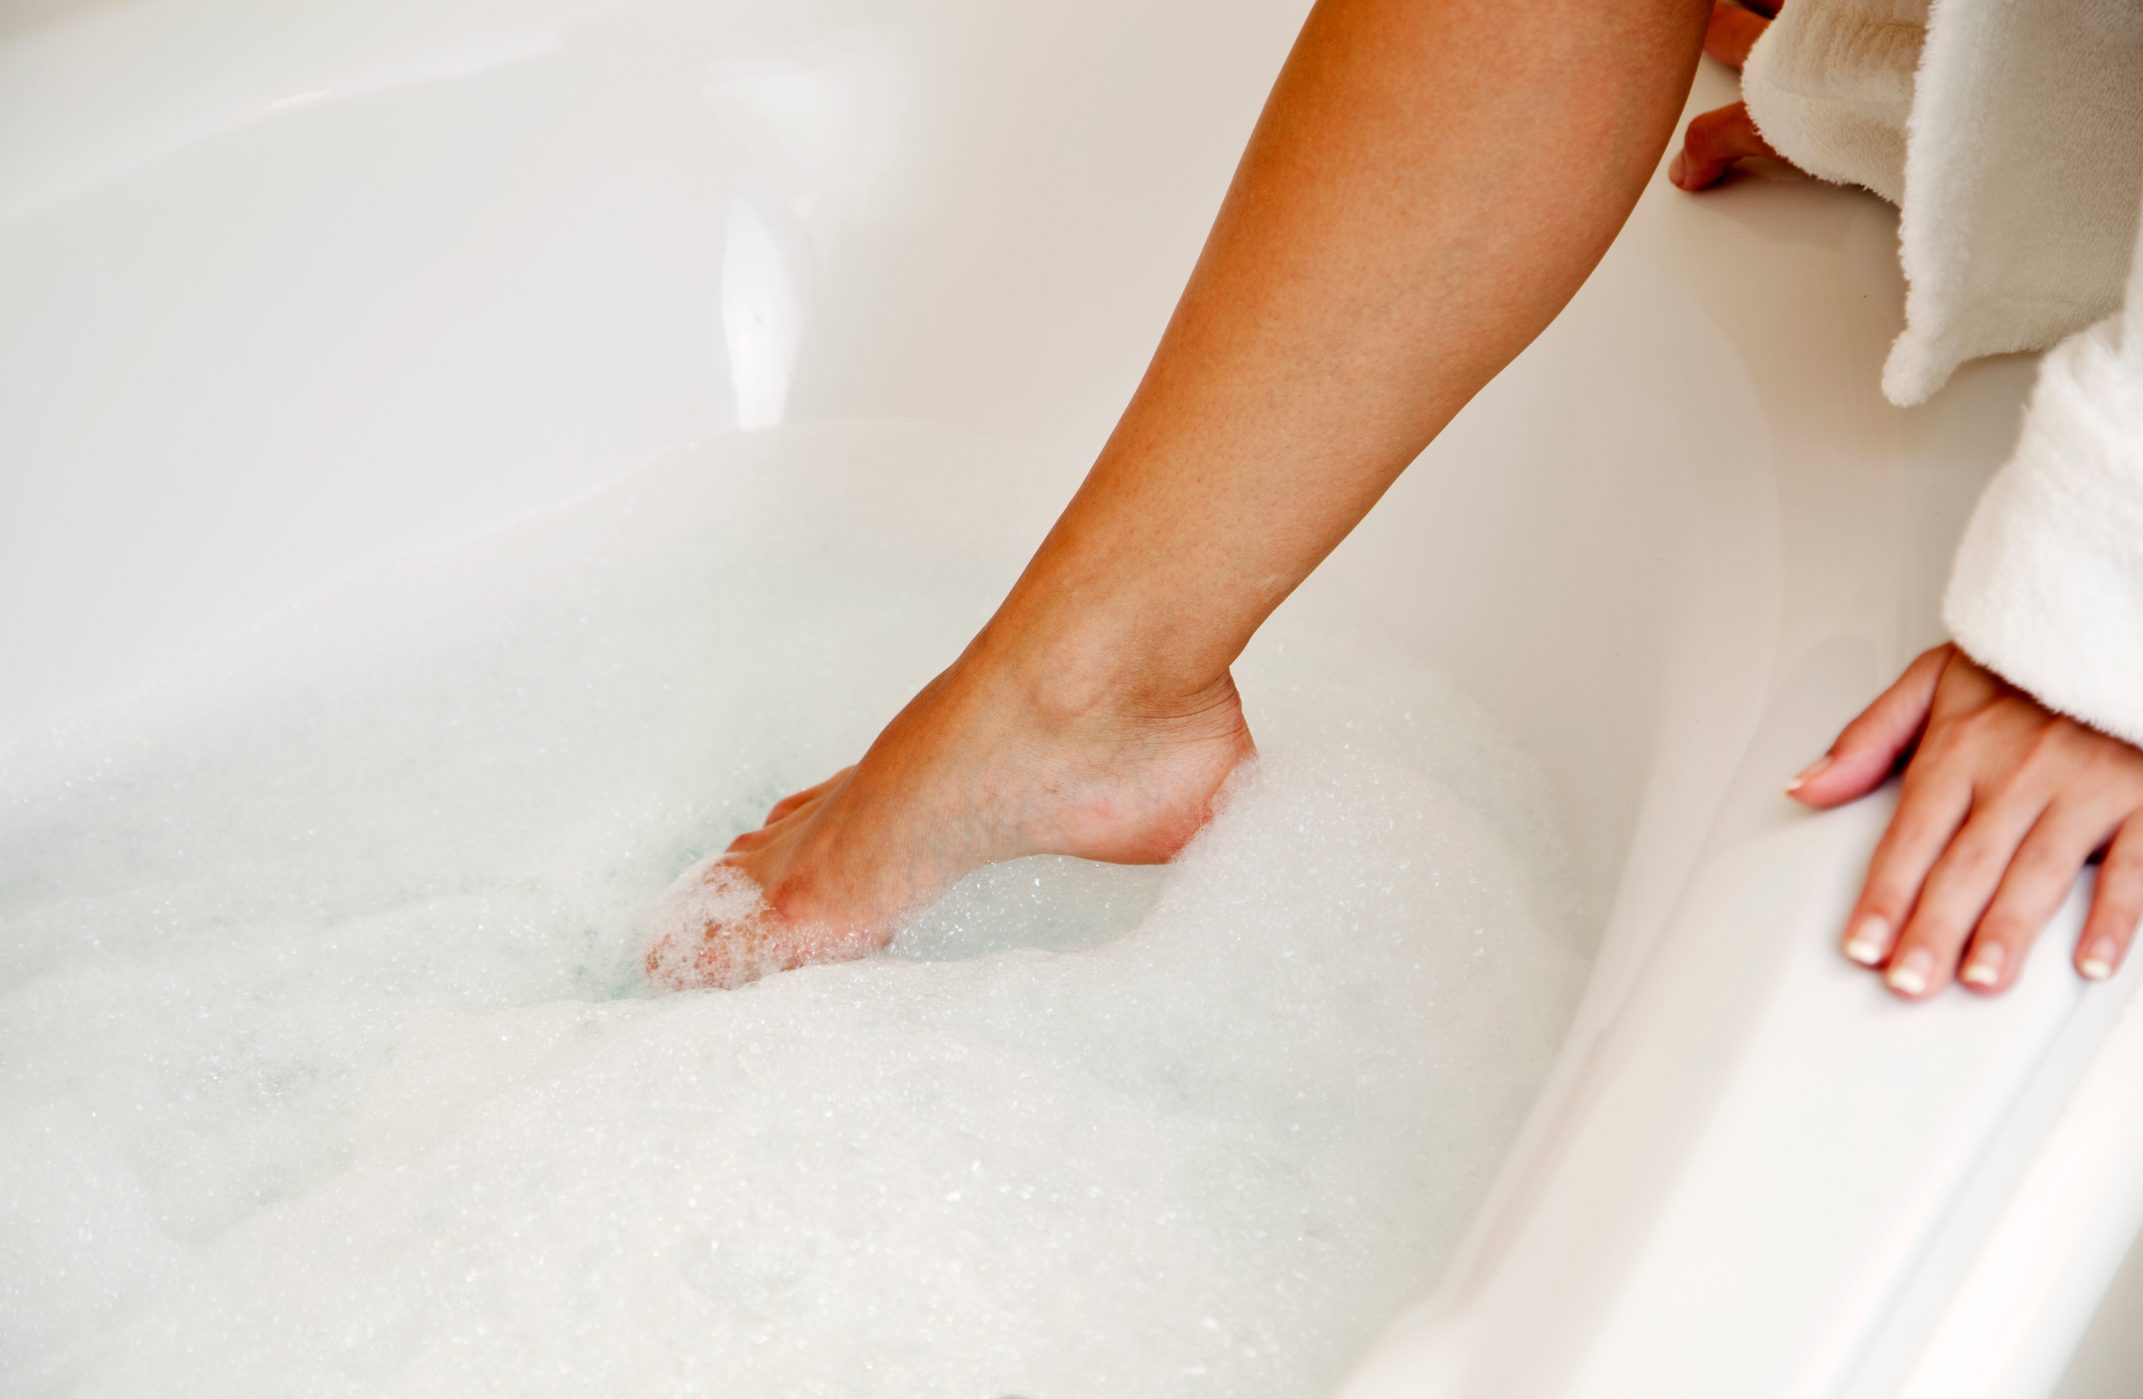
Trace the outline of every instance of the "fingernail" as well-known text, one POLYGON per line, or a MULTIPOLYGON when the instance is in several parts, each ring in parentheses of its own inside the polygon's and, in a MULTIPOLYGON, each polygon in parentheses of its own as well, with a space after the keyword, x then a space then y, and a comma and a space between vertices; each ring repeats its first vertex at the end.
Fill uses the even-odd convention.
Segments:
POLYGON ((2081 973, 2087 978, 2096 981, 2106 980, 2113 974, 2115 961, 2118 955, 2118 946, 2112 938, 2102 936, 2091 943, 2079 965, 2081 973))
POLYGON ((1852 929, 1844 949, 1849 958, 1863 966, 1874 966, 1881 962, 1889 950, 1891 930, 1887 920, 1875 913, 1863 917, 1852 929))
POLYGON ((1895 990, 1905 994, 1915 996, 1925 993, 1929 984, 1932 967, 1932 955, 1926 948, 1916 948, 1909 952, 1888 971, 1887 982, 1895 990))
POLYGON ((1806 767, 1784 786, 1784 791, 1790 794, 1798 790, 1802 785, 1820 775, 1833 761, 1832 755, 1825 754, 1806 767))
POLYGON ((1997 984, 2006 955, 2006 949, 1999 943, 1989 943, 1975 948, 1961 976, 1962 980, 1970 985, 1985 987, 1997 984))
POLYGON ((1682 182, 1686 165, 1686 154, 1678 151, 1671 160, 1668 173, 1671 182, 1679 186, 1682 182))

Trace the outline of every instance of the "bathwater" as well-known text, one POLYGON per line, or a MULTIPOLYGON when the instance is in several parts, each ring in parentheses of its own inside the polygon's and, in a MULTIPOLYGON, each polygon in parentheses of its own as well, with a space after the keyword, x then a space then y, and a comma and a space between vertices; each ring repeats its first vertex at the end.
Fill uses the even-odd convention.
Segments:
POLYGON ((975 874, 874 959, 779 974, 742 990, 659 993, 641 973, 649 905, 673 878, 791 790, 844 765, 987 616, 1066 485, 995 447, 920 428, 864 427, 744 435, 660 460, 587 499, 456 546, 383 564, 271 617, 128 702, 0 754, 0 1390, 16 1395, 720 1395, 739 1399, 1318 1395, 1396 1309, 1431 1286, 1548 1063, 1581 974, 1538 784, 1486 715, 1330 604, 1290 603, 1238 670, 1263 760, 1233 781, 1217 819, 1171 867, 1128 870, 1037 858, 975 874))

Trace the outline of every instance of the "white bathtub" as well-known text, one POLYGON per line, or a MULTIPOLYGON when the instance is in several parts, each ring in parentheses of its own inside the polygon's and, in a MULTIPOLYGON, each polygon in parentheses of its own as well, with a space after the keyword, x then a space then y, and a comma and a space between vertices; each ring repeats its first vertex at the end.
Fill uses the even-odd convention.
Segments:
MULTIPOLYGON (((0 20, 0 742, 124 689, 251 617, 370 558, 564 498, 662 449, 744 425, 896 415, 980 431, 1045 452, 1091 451, 1139 374, 1301 12, 1299 0, 1233 5, 433 0, 274 5, 261 0, 30 0, 0 20)), ((1366 1357, 1349 1396, 2023 1396, 2050 1393, 2143 1214, 2143 1021, 2123 1012, 2134 973, 2088 992, 2062 964, 2078 911, 2073 902, 2012 995, 1903 1007, 1835 954, 1833 938, 1886 801, 1814 820, 1777 790, 1915 650, 1933 641, 1946 558, 1972 498, 2009 443, 2028 363, 1973 366, 1927 410, 1882 403, 1876 373, 1900 307, 1890 211, 1868 198, 1761 178, 1694 200, 1656 182, 1605 265, 1553 329, 1465 413, 1311 586, 1348 591, 1501 715, 1547 768, 1603 931, 1598 973, 1557 1072, 1445 1284, 1366 1357)), ((1713 71, 1694 105, 1727 100, 1713 71)))

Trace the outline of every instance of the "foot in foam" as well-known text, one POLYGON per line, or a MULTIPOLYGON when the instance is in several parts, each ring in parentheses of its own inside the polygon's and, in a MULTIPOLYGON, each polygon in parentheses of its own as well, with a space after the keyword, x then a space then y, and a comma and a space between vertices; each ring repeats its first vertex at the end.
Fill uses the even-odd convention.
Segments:
POLYGON ((1233 684, 1226 676, 1186 699, 1162 703, 1113 699, 1066 702, 965 658, 923 690, 885 729, 858 764, 775 805, 762 828, 740 835, 724 854, 686 873, 658 910, 646 968, 654 979, 672 986, 737 986, 770 972, 814 962, 865 956, 889 942, 901 922, 980 865, 1035 854, 1061 854, 1119 863, 1159 863, 1172 857, 1208 819, 1213 798, 1229 773, 1254 751, 1233 684))

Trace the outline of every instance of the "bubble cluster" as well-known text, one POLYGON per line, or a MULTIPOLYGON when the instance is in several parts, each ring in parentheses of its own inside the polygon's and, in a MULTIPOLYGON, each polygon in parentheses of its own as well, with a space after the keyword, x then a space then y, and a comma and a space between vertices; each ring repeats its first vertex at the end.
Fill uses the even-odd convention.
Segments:
POLYGON ((1172 866, 1129 870, 1042 857, 977 871, 873 958, 779 973, 738 990, 656 994, 643 967, 649 904, 780 795, 842 766, 985 617, 1066 486, 1061 471, 1010 472, 989 447, 918 428, 753 433, 665 459, 566 509, 362 576, 272 618, 121 709, 0 755, 0 1389, 11 1394, 709 1394, 747 1399, 1319 1394, 1391 1313, 1432 1284, 1545 1070, 1583 972, 1535 779, 1467 700, 1315 600, 1284 609, 1238 671, 1263 758, 1230 783, 1215 820, 1172 866))

